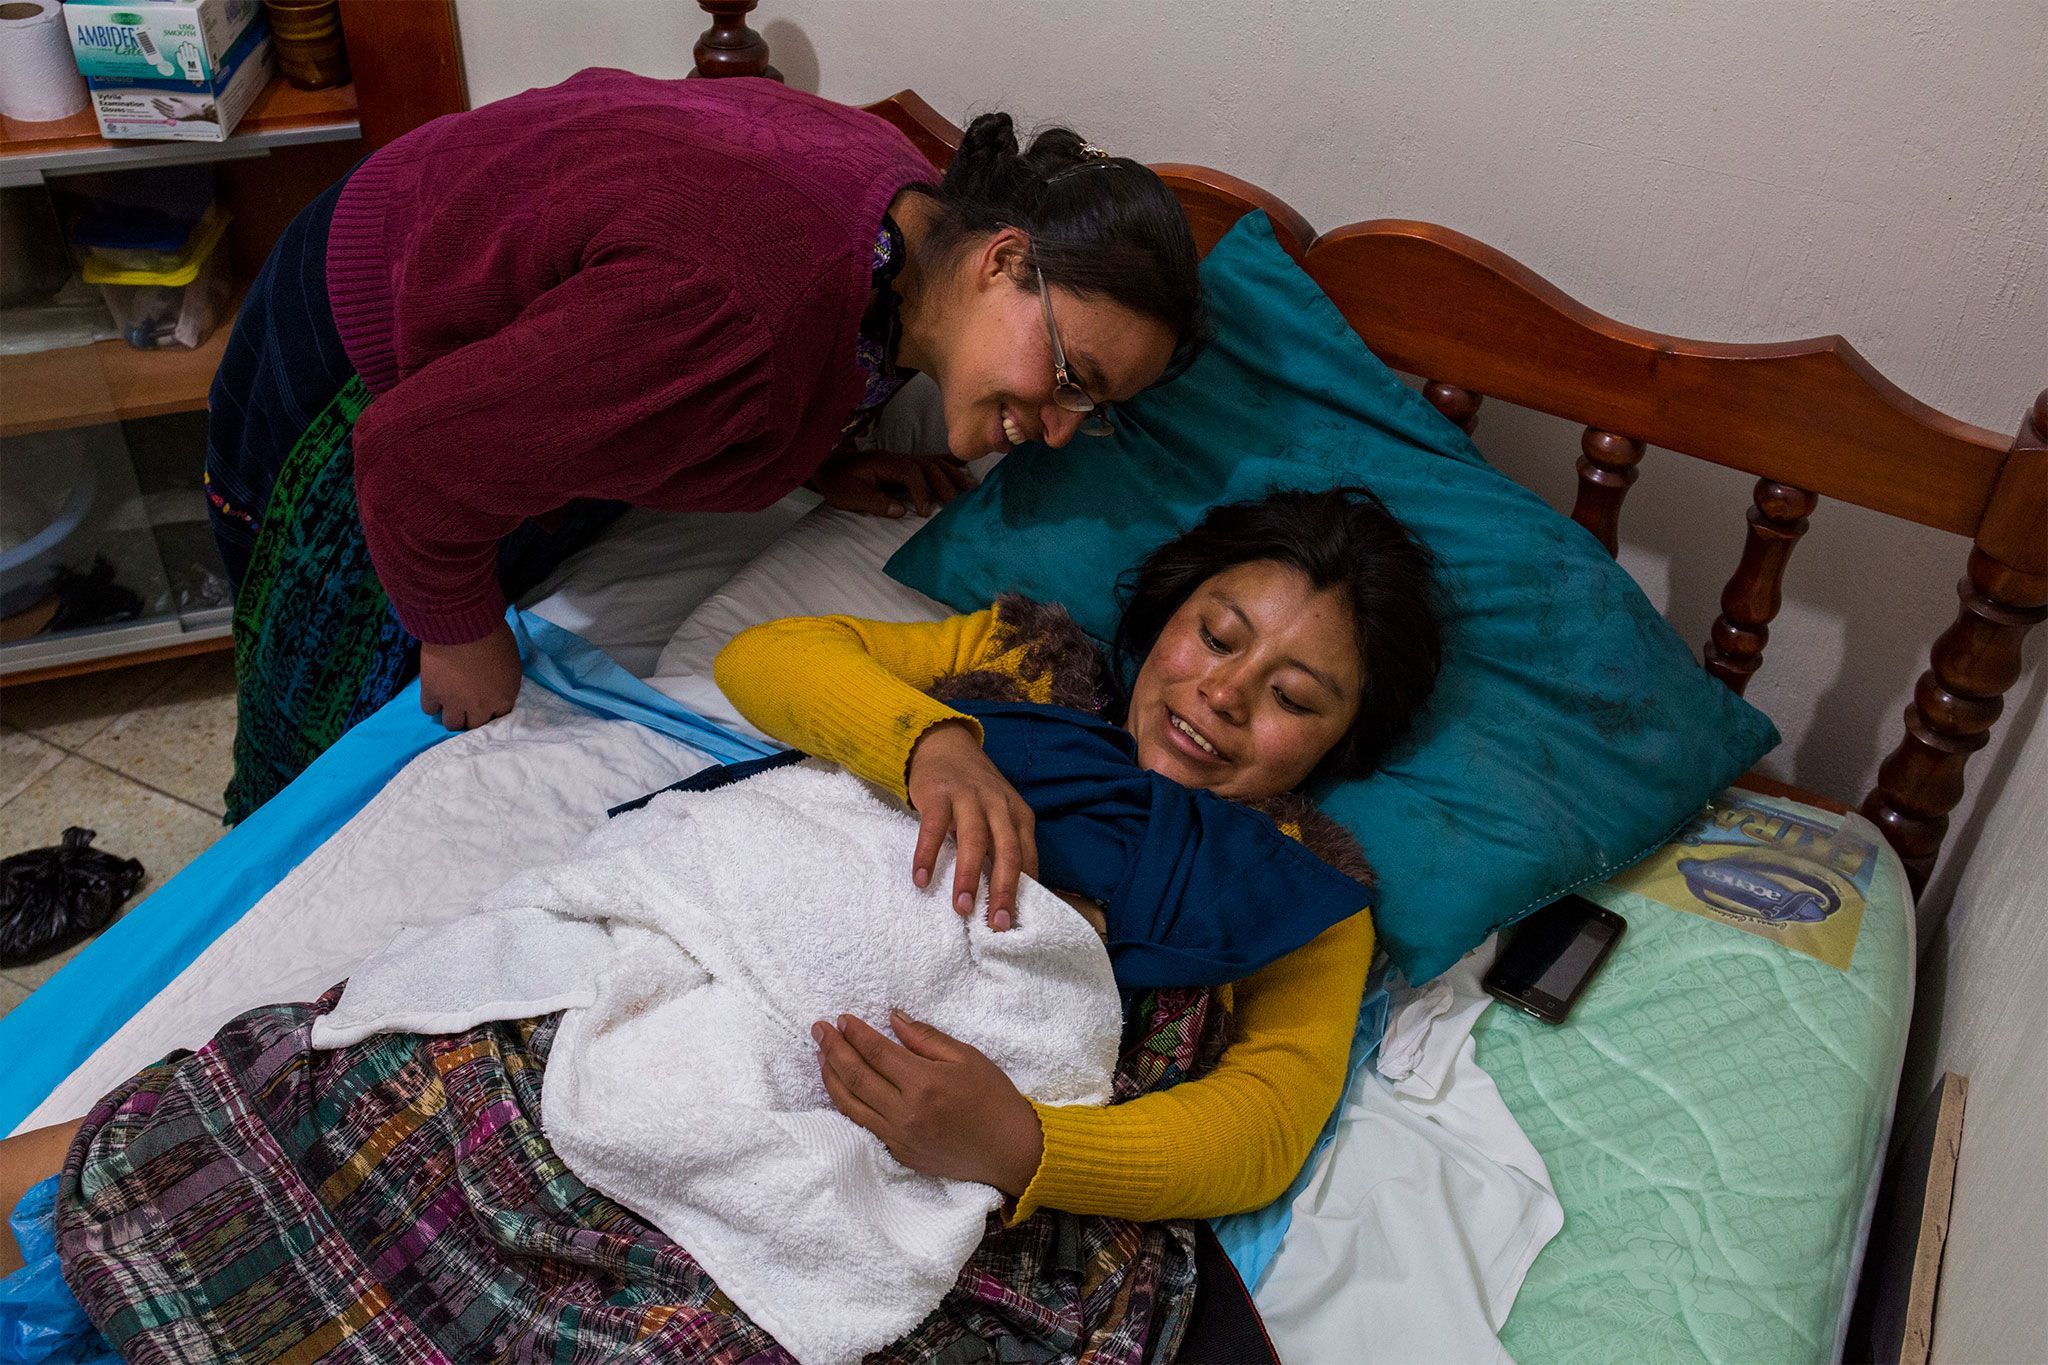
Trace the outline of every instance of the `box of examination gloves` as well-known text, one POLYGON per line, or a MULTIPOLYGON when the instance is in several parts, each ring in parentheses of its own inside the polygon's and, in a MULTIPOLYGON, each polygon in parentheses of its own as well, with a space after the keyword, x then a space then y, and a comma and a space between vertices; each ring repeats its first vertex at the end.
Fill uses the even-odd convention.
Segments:
POLYGON ((101 134, 110 139, 225 140, 275 73, 269 28, 255 0, 163 0, 137 5, 111 4, 96 0, 72 0, 64 6, 76 59, 86 77, 101 134))
POLYGON ((68 0, 63 9, 78 70, 89 78, 202 82, 221 75, 238 41, 262 13, 260 0, 68 0))

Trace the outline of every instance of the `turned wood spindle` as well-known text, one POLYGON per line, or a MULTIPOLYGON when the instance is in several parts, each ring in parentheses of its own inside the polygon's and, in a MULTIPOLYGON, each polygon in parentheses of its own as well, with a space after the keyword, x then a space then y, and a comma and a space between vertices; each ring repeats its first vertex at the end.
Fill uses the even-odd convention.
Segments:
POLYGON ((746 15, 756 8, 758 0, 697 0, 698 6, 712 17, 712 26, 701 35, 694 49, 695 70, 691 73, 693 77, 709 78, 761 76, 780 82, 784 77, 769 61, 769 48, 766 40, 747 26, 746 15))
POLYGON ((1795 545, 1808 529, 1808 518, 1819 501, 1814 493, 1767 479, 1759 479, 1754 491, 1754 504, 1747 514, 1748 529, 1740 562, 1721 593, 1721 613, 1714 623, 1703 657, 1708 671, 1739 695, 1761 664, 1771 622, 1781 608, 1783 574, 1795 545))
POLYGON ((1956 620, 1937 640, 1905 714, 1905 736, 1880 767, 1877 783, 1861 808, 1899 853, 1915 893, 1924 890, 1947 832, 1950 812, 1965 793, 1964 770, 1969 756, 1986 745, 2007 691, 2019 677, 2026 632, 2048 617, 2048 534, 2040 514, 2048 484, 2048 390, 2035 401, 2002 468, 1958 588, 1960 606, 1956 620))
POLYGON ((1966 578, 1957 586, 1961 604, 1957 619, 1937 641, 1905 714, 1906 736, 1880 767, 1877 786, 1863 804, 1863 813, 1879 826, 1900 854, 1916 893, 1924 888, 1946 834, 1950 812, 1964 795, 1964 770, 1968 757, 1988 743, 1990 730, 2002 710, 2003 694, 2019 676, 2022 643, 2029 628, 2048 618, 2048 577, 2020 573, 1973 549, 1966 578))
POLYGON ((1483 396, 1441 381, 1429 380, 1423 390, 1424 396, 1442 415, 1469 434, 1474 430, 1483 396))
POLYGON ((1579 483, 1571 518, 1594 535, 1612 556, 1617 553, 1619 514, 1624 497, 1639 475, 1638 465, 1645 452, 1644 442, 1588 426, 1582 437, 1582 455, 1577 464, 1579 483))

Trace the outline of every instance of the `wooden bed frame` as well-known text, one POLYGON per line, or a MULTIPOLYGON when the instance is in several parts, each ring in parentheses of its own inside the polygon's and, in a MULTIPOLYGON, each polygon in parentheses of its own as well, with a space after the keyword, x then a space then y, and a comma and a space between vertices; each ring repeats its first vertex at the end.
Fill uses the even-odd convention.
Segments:
MULTIPOLYGON (((1584 424, 1574 518, 1614 552, 1621 507, 1649 444, 1757 476, 1744 544, 1702 655, 1707 670, 1740 694, 1761 665, 1788 560, 1824 496, 1970 539, 1956 620, 1935 641, 1904 718, 1904 732, 1860 806, 1899 853, 1915 893, 1924 890, 1965 787, 1966 760, 1984 746, 2020 669, 2026 632, 2048 616, 2048 389, 2035 397, 2014 439, 1946 416, 1894 386, 1839 335, 1774 344, 1711 343, 1635 328, 1587 308, 1514 259, 1453 229, 1422 222, 1379 218, 1318 233, 1282 199, 1238 178, 1197 165, 1154 166, 1179 197, 1204 253, 1247 211, 1265 210, 1281 243, 1334 301, 1368 346, 1391 367, 1425 378, 1424 395, 1444 415, 1470 432, 1486 395, 1584 424)), ((771 75, 767 43, 745 22, 758 0, 697 0, 714 21, 695 50, 697 76, 771 75)), ((941 168, 959 145, 962 131, 908 90, 867 107, 902 130, 941 168)), ((1920 923, 1922 946, 1936 926, 1920 923)))

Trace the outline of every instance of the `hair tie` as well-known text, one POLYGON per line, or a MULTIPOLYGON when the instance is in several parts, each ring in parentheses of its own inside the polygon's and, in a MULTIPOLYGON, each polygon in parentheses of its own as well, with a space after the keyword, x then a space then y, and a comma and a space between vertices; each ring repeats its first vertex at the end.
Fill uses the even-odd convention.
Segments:
POLYGON ((1082 143, 1081 153, 1087 159, 1048 178, 1045 182, 1048 186, 1075 175, 1098 169, 1114 169, 1117 164, 1116 160, 1102 148, 1089 143, 1082 143))

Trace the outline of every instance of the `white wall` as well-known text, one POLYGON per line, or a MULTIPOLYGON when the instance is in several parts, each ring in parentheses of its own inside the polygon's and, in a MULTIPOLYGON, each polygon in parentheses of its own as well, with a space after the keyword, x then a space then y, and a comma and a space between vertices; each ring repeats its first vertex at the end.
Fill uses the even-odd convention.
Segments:
POLYGON ((1937 1362, 2048 1361, 2048 1193, 2042 1185, 2048 1162, 2048 942, 2048 727, 2038 714, 1959 886, 1948 928, 1945 972, 1930 961, 1923 984, 1931 1007, 1920 1011, 1922 1028, 1938 1020, 1938 1068, 1968 1074, 1971 1083, 1948 1247, 1942 1271, 1934 1344, 1937 1362))
MULTIPOLYGON (((1708 339, 1761 342, 1840 332, 1905 390, 1954 415, 2008 434, 2048 376, 2048 8, 2038 0, 1867 0, 1820 5, 1767 0, 1582 0, 1387 0, 764 0, 755 17, 792 84, 859 103, 911 86, 952 119, 1006 107, 1026 121, 1064 120, 1119 154, 1212 164, 1277 191, 1320 228, 1378 215, 1453 225, 1512 254, 1591 306, 1636 325, 1708 339)), ((1920 1048, 1975 1081, 1936 1350, 1947 1360, 2048 1359, 2047 1240, 2048 1096, 2048 725, 2037 724, 2048 686, 2038 637, 1992 748, 1971 762, 1972 784, 1997 805, 1959 810, 1951 853, 1979 852, 1956 899, 1955 949, 1929 972, 1920 1048)), ((1824 503, 1791 568, 1787 603, 1753 694, 1788 737, 1772 766, 1798 783, 1855 801, 1869 786, 1933 638, 1953 616, 1963 542, 1824 503)), ((596 64, 682 76, 704 18, 683 0, 461 0, 460 17, 472 99, 482 103, 596 64)), ((1653 451, 1623 518, 1623 560, 1689 639, 1702 640, 1739 549, 1750 479, 1653 451)), ((1478 433, 1490 456, 1561 505, 1570 502, 1577 433, 1558 421, 1490 407, 1478 433)), ((1951 856, 1928 901, 1939 910, 1964 861, 1951 856)))
MULTIPOLYGON (((792 84, 860 103, 912 86, 951 119, 1005 107, 1025 121, 1065 120, 1119 154, 1211 164, 1276 190, 1320 228, 1376 215, 1447 223, 1509 252, 1593 307, 1637 325, 1716 340, 1780 340, 1839 331, 1909 392, 1963 419, 2009 433, 2048 375, 2048 7, 2039 0, 1803 5, 1698 0, 1674 4, 1299 0, 765 0, 753 18, 792 84)), ((1822 504, 1791 568, 1787 604, 1753 693, 1788 738, 1769 764, 1782 777, 1854 801, 1868 789, 1932 639, 1953 615, 1965 544, 1851 508, 1822 504)), ((705 17, 685 0, 461 0, 459 18, 472 101, 483 103, 597 64, 682 76, 705 17)), ((1623 517, 1624 561, 1688 639, 1703 640, 1739 550, 1751 479, 1653 451, 1623 517)), ((1495 405, 1481 417, 1480 442, 1508 472, 1568 506, 1578 433, 1558 421, 1495 405)), ((1971 836, 1968 805, 1958 815, 1959 844, 1971 836)))

